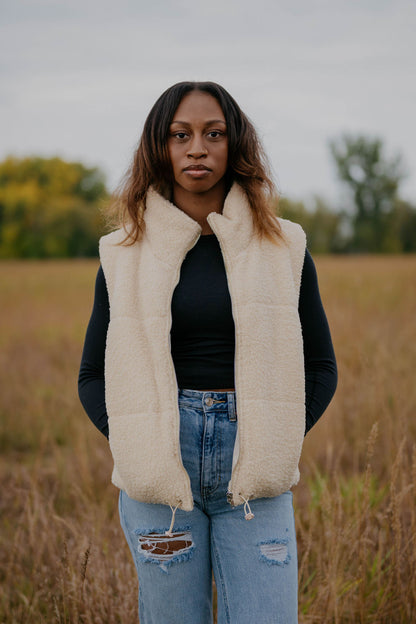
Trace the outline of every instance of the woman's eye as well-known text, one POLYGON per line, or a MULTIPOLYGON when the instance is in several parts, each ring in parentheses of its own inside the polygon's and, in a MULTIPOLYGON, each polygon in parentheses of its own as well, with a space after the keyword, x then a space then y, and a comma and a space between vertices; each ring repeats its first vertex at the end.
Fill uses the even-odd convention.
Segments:
POLYGON ((223 134, 219 131, 210 131, 209 134, 210 137, 213 138, 217 138, 223 134))
POLYGON ((181 140, 185 138, 187 137, 185 136, 187 136, 185 132, 176 132, 174 136, 179 139, 181 140))

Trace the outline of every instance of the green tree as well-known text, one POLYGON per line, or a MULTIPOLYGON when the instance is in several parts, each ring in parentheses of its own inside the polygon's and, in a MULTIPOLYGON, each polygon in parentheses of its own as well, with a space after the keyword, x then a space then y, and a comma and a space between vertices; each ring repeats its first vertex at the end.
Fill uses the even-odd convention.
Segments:
POLYGON ((388 216, 388 234, 386 238, 386 250, 390 251, 406 253, 416 252, 416 206, 408 202, 401 199, 397 199, 391 212, 388 216))
POLYGON ((303 228, 306 234, 308 249, 313 253, 332 253, 344 251, 346 243, 345 238, 342 233, 343 227, 343 215, 332 210, 322 197, 315 196, 310 206, 306 208, 303 202, 295 202, 285 198, 281 198, 278 204, 277 211, 282 217, 299 223, 303 228))
POLYGON ((48 159, 37 157, 19 159, 10 156, 0 164, 0 257, 52 257, 91 256, 97 254, 97 240, 103 229, 99 207, 107 198, 104 174, 97 168, 88 168, 78 162, 67 162, 57 157, 48 159))
POLYGON ((392 247, 391 224, 391 216, 398 198, 399 185, 404 176, 404 168, 400 154, 389 159, 385 156, 383 142, 378 138, 371 138, 361 135, 357 136, 345 135, 339 139, 330 142, 330 150, 335 162, 339 178, 350 189, 354 202, 354 211, 352 219, 353 235, 350 248, 354 251, 390 251, 392 247))

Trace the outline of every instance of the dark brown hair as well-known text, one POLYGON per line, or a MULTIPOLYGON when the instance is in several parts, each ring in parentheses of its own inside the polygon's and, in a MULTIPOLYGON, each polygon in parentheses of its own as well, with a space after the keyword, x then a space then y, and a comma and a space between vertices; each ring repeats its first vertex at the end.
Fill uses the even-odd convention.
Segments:
POLYGON ((277 195, 274 185, 271 179, 266 156, 253 125, 229 93, 221 86, 213 82, 180 82, 170 87, 158 98, 146 119, 141 137, 131 165, 114 195, 113 209, 117 212, 118 225, 128 226, 125 242, 131 244, 140 239, 144 226, 143 217, 147 190, 151 184, 160 194, 169 198, 173 180, 173 174, 167 147, 169 128, 175 113, 183 97, 190 92, 197 91, 208 93, 219 102, 226 121, 228 142, 228 170, 226 175, 229 186, 235 181, 239 183, 246 193, 253 213, 253 223, 258 234, 275 241, 282 237, 280 225, 276 219, 270 200, 277 195))

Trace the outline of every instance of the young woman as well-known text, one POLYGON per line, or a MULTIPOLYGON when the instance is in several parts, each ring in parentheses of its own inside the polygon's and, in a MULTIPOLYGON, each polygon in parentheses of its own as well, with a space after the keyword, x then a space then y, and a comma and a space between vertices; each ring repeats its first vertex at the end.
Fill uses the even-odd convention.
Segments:
POLYGON ((336 388, 337 370, 329 330, 319 293, 315 269, 300 226, 276 217, 268 201, 274 190, 256 132, 233 98, 217 83, 182 82, 164 92, 150 111, 131 167, 119 191, 120 228, 100 240, 100 260, 93 311, 87 332, 79 379, 79 396, 91 420, 109 439, 114 460, 113 483, 120 488, 119 508, 121 521, 137 570, 139 581, 139 612, 141 624, 204 624, 212 621, 212 572, 218 589, 218 623, 297 623, 297 558, 291 487, 299 480, 298 464, 304 435, 322 415, 336 388))

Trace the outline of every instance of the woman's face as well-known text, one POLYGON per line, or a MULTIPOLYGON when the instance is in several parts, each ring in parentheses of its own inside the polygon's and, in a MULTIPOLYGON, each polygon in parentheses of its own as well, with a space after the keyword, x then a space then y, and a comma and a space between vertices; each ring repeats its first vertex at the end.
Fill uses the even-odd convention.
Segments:
POLYGON ((174 186, 191 193, 198 194, 208 192, 219 184, 223 184, 228 162, 228 142, 225 118, 218 101, 208 93, 197 91, 192 91, 183 98, 176 111, 170 126, 168 140, 168 149, 174 177, 174 186))

